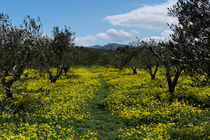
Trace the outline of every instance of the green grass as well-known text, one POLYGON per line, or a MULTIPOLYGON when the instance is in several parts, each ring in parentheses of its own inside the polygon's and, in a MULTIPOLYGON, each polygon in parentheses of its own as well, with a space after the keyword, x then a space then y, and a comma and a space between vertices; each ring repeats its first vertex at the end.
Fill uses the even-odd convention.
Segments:
POLYGON ((88 117, 85 121, 77 122, 74 126, 73 128, 77 134, 82 135, 86 134, 89 131, 87 130, 91 130, 91 132, 95 132, 97 135, 97 139, 102 140, 114 140, 118 139, 118 135, 119 135, 118 129, 125 127, 124 123, 118 118, 117 117, 112 115, 109 110, 108 110, 104 104, 104 99, 108 96, 109 92, 109 88, 107 86, 106 82, 101 74, 100 76, 99 74, 98 79, 101 83, 101 86, 96 93, 96 94, 92 101, 90 101, 86 108, 86 111, 89 112, 89 116, 88 117))

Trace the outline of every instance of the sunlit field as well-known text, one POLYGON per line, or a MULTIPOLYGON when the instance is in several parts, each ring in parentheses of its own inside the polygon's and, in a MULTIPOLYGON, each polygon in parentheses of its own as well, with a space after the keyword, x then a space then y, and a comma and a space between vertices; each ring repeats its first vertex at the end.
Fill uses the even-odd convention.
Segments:
POLYGON ((205 77, 199 76, 190 77, 182 73, 175 91, 175 97, 173 101, 169 101, 170 95, 168 91, 167 82, 165 78, 165 71, 162 67, 158 72, 155 80, 151 80, 149 73, 143 70, 138 70, 138 75, 132 75, 131 69, 125 69, 121 70, 113 68, 97 67, 87 68, 71 68, 67 74, 60 77, 56 83, 51 83, 46 73, 41 72, 37 70, 30 69, 26 70, 20 80, 13 84, 12 89, 14 96, 14 102, 7 99, 2 86, 0 88, 1 93, 0 100, 1 113, 0 116, 0 138, 5 139, 100 139, 192 139, 209 139, 210 133, 210 123, 209 125, 210 115, 209 109, 210 103, 210 89, 209 85, 204 85, 203 81, 205 77))

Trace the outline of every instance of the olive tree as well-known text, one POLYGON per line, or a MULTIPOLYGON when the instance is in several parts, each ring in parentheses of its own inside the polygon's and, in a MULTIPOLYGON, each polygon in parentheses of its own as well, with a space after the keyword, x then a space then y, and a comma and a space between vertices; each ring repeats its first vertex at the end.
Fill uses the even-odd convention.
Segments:
POLYGON ((178 21, 178 24, 173 24, 169 27, 175 32, 171 36, 172 39, 167 42, 163 42, 159 43, 159 52, 155 51, 151 46, 150 48, 151 52, 160 60, 166 69, 166 76, 170 93, 172 98, 173 98, 176 85, 177 85, 180 74, 184 71, 191 74, 204 74, 209 76, 209 62, 210 58, 209 54, 209 44, 210 40, 209 36, 210 32, 210 4, 208 0, 188 0, 190 1, 183 0, 179 0, 172 8, 169 8, 169 15, 177 17, 178 21))
POLYGON ((3 87, 5 90, 6 96, 9 98, 13 98, 13 93, 11 90, 13 83, 20 79, 21 76, 26 68, 32 65, 35 61, 37 55, 39 54, 37 44, 38 39, 39 41, 40 33, 40 28, 41 26, 40 19, 34 19, 29 16, 27 16, 24 20, 23 25, 19 26, 20 27, 13 26, 10 20, 8 15, 4 14, 0 14, 0 73, 1 83, 3 87))
POLYGON ((66 73, 70 67, 72 55, 72 53, 74 45, 74 36, 73 38, 74 33, 69 30, 71 29, 66 27, 62 30, 60 30, 59 27, 54 27, 53 30, 53 36, 52 38, 48 37, 42 39, 44 47, 44 53, 43 57, 44 63, 44 67, 47 71, 49 75, 50 81, 53 83, 57 82, 56 81, 61 75, 63 71, 66 73), (57 69, 56 75, 55 73, 54 75, 50 68, 52 68, 53 67, 57 69))
POLYGON ((169 15, 176 17, 178 20, 178 24, 173 24, 169 27, 175 32, 171 36, 173 41, 164 45, 169 48, 169 52, 172 66, 173 64, 176 69, 176 73, 174 77, 175 82, 171 80, 170 66, 168 66, 166 75, 168 80, 170 91, 172 93, 174 92, 177 81, 180 74, 183 71, 193 74, 204 74, 209 76, 209 70, 210 50, 209 45, 210 39, 209 34, 210 36, 210 4, 209 0, 188 0, 190 1, 183 0, 179 0, 172 8, 169 8, 169 15))
POLYGON ((138 68, 146 70, 150 75, 151 76, 151 80, 154 80, 160 64, 160 62, 157 57, 153 55, 153 53, 149 50, 150 46, 154 51, 157 51, 158 49, 158 45, 156 41, 152 39, 148 41, 144 41, 139 39, 131 43, 131 45, 134 47, 138 47, 143 49, 134 57, 135 64, 138 68), (153 69, 154 67, 154 71, 153 69))

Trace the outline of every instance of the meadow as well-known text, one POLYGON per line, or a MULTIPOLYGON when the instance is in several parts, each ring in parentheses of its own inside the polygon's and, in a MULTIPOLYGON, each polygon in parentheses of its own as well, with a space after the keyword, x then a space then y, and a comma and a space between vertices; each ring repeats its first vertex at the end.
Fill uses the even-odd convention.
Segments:
POLYGON ((210 103, 210 86, 204 84, 205 76, 198 76, 190 77, 182 73, 175 91, 175 97, 173 101, 169 101, 170 95, 168 91, 167 82, 165 78, 165 70, 161 68, 158 72, 155 80, 151 80, 149 73, 143 70, 138 70, 138 75, 132 75, 131 69, 125 69, 121 70, 107 67, 80 67, 76 68, 71 68, 67 74, 60 77, 56 83, 51 83, 46 74, 32 69, 26 70, 20 80, 13 85, 12 90, 14 93, 14 99, 6 99, 3 87, 0 85, 0 105, 1 109, 0 116, 0 139, 89 139, 93 140, 98 139, 109 139, 107 140, 116 139, 210 139, 210 113, 209 109, 210 103))

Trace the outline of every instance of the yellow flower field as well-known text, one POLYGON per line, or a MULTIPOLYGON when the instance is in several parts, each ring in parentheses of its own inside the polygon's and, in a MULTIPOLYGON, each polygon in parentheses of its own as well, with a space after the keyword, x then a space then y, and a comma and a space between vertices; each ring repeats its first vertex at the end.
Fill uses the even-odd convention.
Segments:
POLYGON ((13 88, 17 91, 21 91, 21 88, 29 92, 21 92, 22 95, 15 94, 15 99, 17 99, 14 104, 20 104, 24 102, 27 106, 26 110, 35 109, 29 114, 24 114, 24 120, 17 115, 13 116, 11 113, 2 112, 1 116, 0 137, 6 139, 53 139, 73 139, 75 134, 74 131, 69 123, 71 123, 75 120, 85 120, 88 114, 84 109, 87 101, 91 100, 100 84, 97 79, 98 73, 91 73, 89 70, 81 68, 76 68, 70 71, 72 72, 66 77, 64 76, 54 84, 55 83, 51 84, 49 80, 45 77, 41 77, 35 78, 36 72, 37 71, 31 70, 25 73, 31 73, 28 77, 32 79, 25 82, 26 83, 19 82, 15 84, 13 88))
POLYGON ((207 139, 210 133, 209 120, 210 115, 208 106, 205 108, 200 106, 195 103, 189 103, 188 101, 184 101, 184 96, 187 100, 189 97, 193 98, 198 102, 205 106, 205 105, 209 106, 210 97, 210 89, 208 86, 204 87, 193 87, 189 85, 193 83, 190 77, 183 75, 181 77, 178 84, 177 91, 175 92, 177 99, 171 103, 168 101, 170 96, 168 92, 167 85, 164 75, 164 70, 159 71, 158 75, 156 80, 150 80, 150 75, 145 71, 140 71, 138 75, 131 75, 130 70, 126 69, 123 71, 117 71, 114 69, 109 71, 109 73, 104 74, 105 79, 107 79, 107 83, 110 88, 110 93, 105 100, 105 104, 113 115, 116 115, 128 124, 130 126, 127 128, 120 128, 120 137, 124 139, 171 139, 175 138, 188 139, 195 139, 202 138, 207 139))
POLYGON ((14 93, 14 100, 6 100, 5 97, 3 87, 0 87, 1 94, 0 99, 0 105, 4 107, 0 115, 0 138, 5 139, 108 139, 105 137, 109 135, 116 139, 194 139, 209 139, 210 134, 209 117, 210 119, 209 106, 209 102, 210 90, 209 86, 193 86, 196 82, 190 77, 183 74, 179 80, 175 94, 176 98, 173 102, 169 101, 170 95, 168 91, 163 68, 158 72, 156 80, 150 80, 150 76, 145 70, 138 71, 138 75, 133 75, 130 69, 119 70, 114 68, 96 67, 90 68, 71 68, 67 75, 62 75, 60 79, 55 83, 51 83, 46 74, 32 69, 27 70, 20 80, 13 85, 12 89, 14 93), (111 123, 121 124, 112 128, 106 121, 97 120, 93 118, 105 119, 109 119, 108 113, 117 120, 110 118, 111 123), (100 107, 91 108, 98 99, 101 104, 95 104, 100 107), (8 104, 4 104, 5 100, 8 104), (99 116, 91 116, 95 114, 99 116), (101 97, 103 92, 103 99, 101 97))

